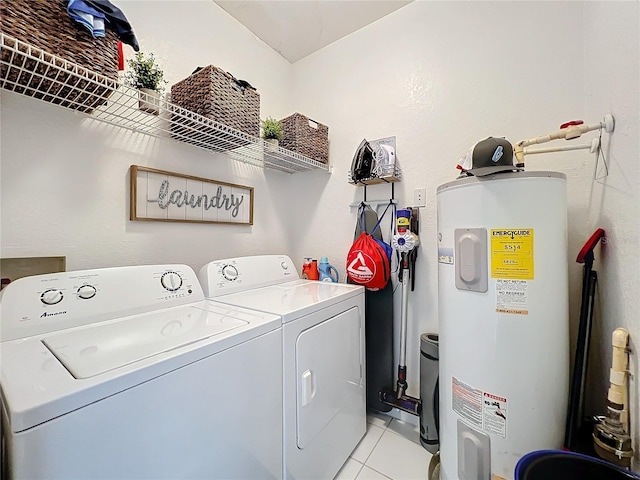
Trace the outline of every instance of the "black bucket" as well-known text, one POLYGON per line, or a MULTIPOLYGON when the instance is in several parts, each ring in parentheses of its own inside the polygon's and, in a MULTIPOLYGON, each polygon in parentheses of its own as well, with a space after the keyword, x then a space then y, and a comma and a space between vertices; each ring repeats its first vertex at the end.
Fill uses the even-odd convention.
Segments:
POLYGON ((640 480, 640 476, 603 460, 572 452, 557 450, 543 450, 531 452, 522 457, 516 466, 515 480, 567 480, 571 479, 588 480, 640 480))

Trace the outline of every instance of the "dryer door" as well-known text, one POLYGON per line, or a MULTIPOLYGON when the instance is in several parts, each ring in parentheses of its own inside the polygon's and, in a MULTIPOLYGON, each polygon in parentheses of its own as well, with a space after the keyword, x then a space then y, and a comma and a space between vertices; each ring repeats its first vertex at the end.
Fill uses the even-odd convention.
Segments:
POLYGON ((296 343, 296 379, 297 384, 296 419, 297 447, 304 450, 320 432, 333 422, 344 423, 352 416, 358 416, 357 408, 362 402, 364 383, 361 362, 361 350, 360 313, 358 308, 352 308, 304 331, 298 337, 296 343))

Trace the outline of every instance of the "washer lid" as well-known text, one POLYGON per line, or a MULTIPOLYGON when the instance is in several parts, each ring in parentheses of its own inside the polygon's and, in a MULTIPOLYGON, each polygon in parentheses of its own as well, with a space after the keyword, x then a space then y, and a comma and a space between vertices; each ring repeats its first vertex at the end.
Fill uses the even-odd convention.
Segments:
POLYGON ((271 332, 277 335, 282 323, 279 316, 206 300, 184 306, 167 308, 38 336, 3 342, 0 349, 2 399, 10 430, 18 433, 169 373, 231 348, 251 348, 251 340, 271 332))
POLYGON ((246 325, 250 322, 227 315, 223 316, 201 308, 191 306, 165 311, 140 317, 132 321, 118 321, 47 336, 41 340, 51 352, 76 379, 84 379, 163 353, 167 352, 246 325))
POLYGON ((282 316, 284 323, 324 308, 357 295, 364 295, 364 287, 339 283, 314 281, 301 279, 274 285, 216 297, 215 301, 244 307, 282 316))

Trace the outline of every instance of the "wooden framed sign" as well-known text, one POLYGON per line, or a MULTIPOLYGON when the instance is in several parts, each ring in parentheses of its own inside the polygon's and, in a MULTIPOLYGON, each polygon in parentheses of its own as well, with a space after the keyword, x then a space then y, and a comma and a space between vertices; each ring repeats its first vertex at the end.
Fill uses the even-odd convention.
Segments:
POLYGON ((253 225, 254 188, 222 182, 209 179, 132 165, 130 169, 130 220, 135 221, 157 221, 236 224, 253 225))

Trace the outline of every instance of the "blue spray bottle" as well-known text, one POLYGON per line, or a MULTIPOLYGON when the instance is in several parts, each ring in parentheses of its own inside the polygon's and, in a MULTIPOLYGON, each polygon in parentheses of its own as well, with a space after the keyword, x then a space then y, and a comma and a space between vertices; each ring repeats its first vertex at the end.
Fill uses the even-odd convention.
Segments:
POLYGON ((339 282, 339 275, 337 270, 335 267, 328 263, 328 257, 321 257, 320 263, 318 267, 319 273, 319 280, 326 282, 339 282))

